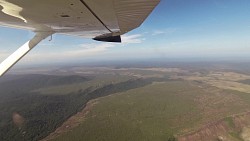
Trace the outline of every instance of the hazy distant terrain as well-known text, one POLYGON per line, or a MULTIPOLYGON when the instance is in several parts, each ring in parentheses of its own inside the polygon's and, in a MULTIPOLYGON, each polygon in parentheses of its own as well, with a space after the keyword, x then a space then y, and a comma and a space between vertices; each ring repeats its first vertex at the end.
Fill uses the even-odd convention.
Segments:
POLYGON ((20 74, 4 76, 0 81, 0 140, 40 140, 73 141, 83 140, 104 141, 125 141, 130 140, 143 141, 147 140, 162 141, 171 140, 190 141, 197 141, 201 140, 208 141, 212 140, 221 141, 248 141, 250 133, 250 87, 249 83, 250 75, 248 68, 241 64, 230 64, 224 63, 213 64, 193 63, 189 64, 181 63, 175 65, 170 63, 159 66, 137 65, 141 67, 129 66, 122 66, 80 67, 65 67, 62 69, 35 69, 40 74, 20 74))

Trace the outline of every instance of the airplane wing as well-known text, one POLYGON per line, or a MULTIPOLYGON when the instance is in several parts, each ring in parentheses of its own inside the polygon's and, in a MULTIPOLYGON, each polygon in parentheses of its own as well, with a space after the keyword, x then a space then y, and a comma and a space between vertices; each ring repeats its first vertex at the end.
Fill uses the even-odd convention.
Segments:
POLYGON ((0 76, 2 75, 19 60, 41 41, 47 37, 55 33, 64 34, 89 38, 93 38, 94 40, 112 42, 121 42, 120 35, 124 34, 140 26, 147 17, 161 0, 0 0, 0 25, 15 28, 30 30, 36 33, 35 37, 22 46, 2 63, 0 65, 0 76))

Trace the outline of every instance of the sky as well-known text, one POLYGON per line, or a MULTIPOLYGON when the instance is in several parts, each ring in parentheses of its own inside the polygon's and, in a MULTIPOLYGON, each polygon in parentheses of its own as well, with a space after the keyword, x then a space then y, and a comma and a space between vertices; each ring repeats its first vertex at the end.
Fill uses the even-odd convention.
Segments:
MULTIPOLYGON (((81 62, 122 60, 151 59, 156 58, 164 60, 192 59, 197 60, 209 59, 242 60, 250 60, 250 0, 161 0, 161 2, 142 25, 138 28, 122 36, 123 44, 97 42, 92 40, 73 36, 59 35, 57 34, 53 36, 53 40, 46 39, 36 47, 18 63, 19 65, 26 64, 45 64, 81 62)), ((35 35, 30 31, 20 30, 3 27, 0 27, 0 62, 20 46, 33 37, 35 35)))

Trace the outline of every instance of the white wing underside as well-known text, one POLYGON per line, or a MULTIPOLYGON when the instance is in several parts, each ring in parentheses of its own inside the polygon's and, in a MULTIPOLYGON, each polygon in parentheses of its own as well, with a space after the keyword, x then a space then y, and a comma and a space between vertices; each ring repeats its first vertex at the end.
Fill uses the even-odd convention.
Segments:
POLYGON ((52 32, 86 37, 91 38, 106 34, 119 35, 123 34, 141 25, 142 23, 155 7, 159 2, 161 0, 0 0, 0 10, 3 12, 0 12, 0 25, 16 28, 31 30, 35 32, 45 31, 54 31, 52 32))
POLYGON ((37 44, 48 36, 54 33, 64 34, 84 37, 89 38, 102 38, 119 36, 132 30, 140 26, 160 1, 161 0, 0 0, 0 26, 5 26, 15 28, 30 30, 36 33, 36 36, 21 47, 13 54, 0 64, 0 76, 4 74, 8 70, 37 44))

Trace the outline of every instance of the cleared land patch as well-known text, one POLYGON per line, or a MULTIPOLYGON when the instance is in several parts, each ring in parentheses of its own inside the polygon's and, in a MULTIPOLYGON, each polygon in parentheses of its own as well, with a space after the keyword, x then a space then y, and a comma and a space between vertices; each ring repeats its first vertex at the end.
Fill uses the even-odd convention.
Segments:
POLYGON ((239 74, 241 73, 230 72, 210 71, 209 73, 205 74, 198 72, 196 72, 192 74, 191 75, 178 77, 186 80, 193 80, 203 82, 210 85, 220 88, 225 89, 234 90, 247 93, 250 93, 250 85, 246 83, 241 83, 240 81, 248 79, 250 79, 250 77, 249 75, 239 74))

